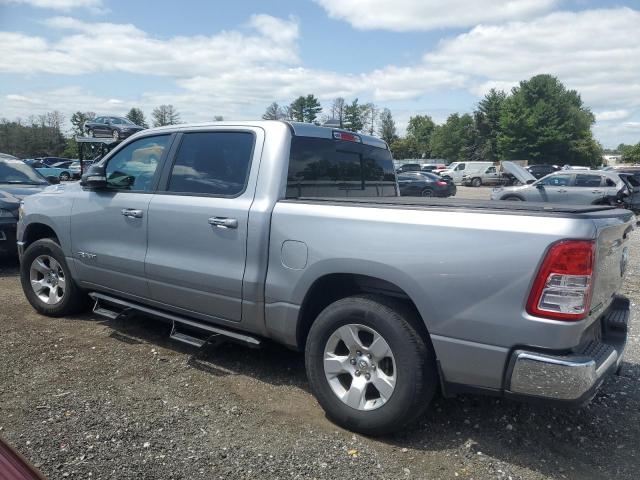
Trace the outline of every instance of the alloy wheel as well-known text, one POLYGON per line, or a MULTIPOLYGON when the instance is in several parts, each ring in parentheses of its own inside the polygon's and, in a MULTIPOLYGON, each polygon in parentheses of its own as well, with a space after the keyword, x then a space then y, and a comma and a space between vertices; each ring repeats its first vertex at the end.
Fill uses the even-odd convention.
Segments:
POLYGON ((33 260, 30 269, 30 280, 31 286, 34 292, 41 301, 49 305, 55 305, 59 303, 63 300, 66 289, 66 277, 61 265, 52 257, 48 255, 40 255, 33 260))
POLYGON ((339 327, 329 338, 324 349, 323 362, 325 377, 332 391, 343 403, 357 410, 364 411, 377 409, 389 401, 395 389, 397 378, 395 358, 389 345, 380 333, 369 327, 359 324, 349 324, 339 327))

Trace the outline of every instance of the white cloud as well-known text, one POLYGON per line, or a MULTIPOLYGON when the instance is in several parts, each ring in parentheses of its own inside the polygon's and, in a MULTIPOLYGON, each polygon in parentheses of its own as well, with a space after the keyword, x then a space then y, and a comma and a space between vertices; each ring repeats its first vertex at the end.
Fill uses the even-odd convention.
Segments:
POLYGON ((631 115, 630 111, 623 109, 617 110, 612 110, 597 112, 595 114, 597 121, 606 121, 619 120, 627 118, 631 115))
POLYGON ((383 29, 396 31, 431 30, 449 27, 463 27, 474 26, 480 23, 500 23, 506 21, 526 18, 550 10, 559 0, 451 0, 444 1, 434 0, 314 0, 320 5, 334 18, 346 21, 356 28, 363 29, 383 29))
POLYGON ((640 106, 640 12, 625 8, 575 12, 558 12, 526 22, 511 22, 503 25, 491 26, 480 25, 468 32, 440 42, 438 48, 424 56, 424 61, 432 67, 463 73, 475 79, 475 84, 470 89, 478 94, 490 86, 507 86, 540 73, 550 73, 557 76, 570 88, 577 89, 589 105, 598 108, 640 106))
POLYGON ((17 5, 21 4, 28 5, 33 7, 66 11, 69 11, 75 9, 84 8, 96 12, 104 11, 102 0, 0 0, 0 4, 12 4, 17 5))

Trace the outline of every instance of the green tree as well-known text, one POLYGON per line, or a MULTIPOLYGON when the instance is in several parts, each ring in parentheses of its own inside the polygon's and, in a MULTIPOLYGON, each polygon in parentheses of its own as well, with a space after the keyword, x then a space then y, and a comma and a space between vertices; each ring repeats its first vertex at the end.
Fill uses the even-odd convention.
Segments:
POLYGON ((66 141, 60 130, 63 117, 57 112, 51 112, 32 119, 26 125, 21 121, 9 121, 5 119, 0 120, 0 152, 11 154, 19 158, 30 158, 44 156, 59 156, 66 147, 66 141))
POLYGON ((343 128, 344 124, 345 106, 345 99, 341 97, 338 97, 333 100, 330 115, 331 115, 330 119, 334 119, 339 121, 340 128, 343 128))
POLYGON ((399 160, 421 158, 421 151, 419 146, 414 137, 408 136, 402 138, 396 137, 389 146, 392 153, 393 158, 399 160))
POLYGON ((390 146, 398 137, 395 123, 391 112, 388 108, 384 108, 380 114, 379 136, 383 140, 390 146))
POLYGON ((602 161, 598 158, 599 147, 593 138, 591 128, 596 119, 591 111, 584 106, 579 94, 574 90, 567 90, 557 78, 550 75, 537 75, 513 88, 512 93, 504 102, 500 122, 500 132, 498 136, 498 149, 503 159, 527 159, 536 163, 547 163, 589 165, 596 166, 602 161))
POLYGON ((289 107, 289 115, 291 120, 299 122, 304 122, 304 118, 306 102, 306 97, 300 96, 291 103, 289 107))
POLYGON ((477 152, 478 160, 495 161, 499 160, 498 143, 498 139, 501 129, 501 118, 503 105, 507 97, 505 92, 491 89, 479 103, 477 109, 474 113, 474 118, 478 137, 477 152))
POLYGON ((133 106, 126 115, 126 118, 135 124, 143 127, 148 128, 144 114, 142 110, 133 106))
POLYGON ((635 145, 621 145, 622 149, 618 147, 622 156, 622 162, 627 163, 640 164, 640 142, 635 145))
POLYGON ((355 98, 352 103, 345 107, 344 122, 344 128, 351 131, 356 132, 361 132, 364 128, 364 112, 363 105, 358 104, 358 98, 355 98))
POLYGON ((180 123, 180 115, 175 109, 173 105, 167 104, 169 105, 161 105, 153 110, 152 113, 153 123, 154 127, 164 126, 168 125, 172 125, 180 123))
POLYGON ((410 158, 429 158, 431 154, 430 147, 430 140, 436 126, 430 116, 426 115, 418 115, 410 117, 407 128, 407 138, 411 140, 411 143, 414 147, 415 156, 410 158))
POLYGON ((475 159, 475 150, 477 142, 477 135, 473 118, 470 114, 459 115, 457 112, 448 117, 445 123, 436 127, 431 137, 430 146, 432 156, 446 159, 450 161, 469 161, 475 159))
POLYGON ((78 111, 71 115, 70 121, 72 125, 72 131, 73 135, 79 136, 83 136, 85 133, 84 126, 85 122, 92 120, 96 116, 94 112, 84 112, 78 111))
POLYGON ((374 135, 379 114, 379 109, 373 103, 369 102, 362 106, 363 116, 363 132, 369 135, 374 135))
POLYGON ((322 111, 322 107, 318 99, 314 95, 310 94, 305 98, 304 111, 304 121, 308 123, 316 123, 318 118, 322 111))

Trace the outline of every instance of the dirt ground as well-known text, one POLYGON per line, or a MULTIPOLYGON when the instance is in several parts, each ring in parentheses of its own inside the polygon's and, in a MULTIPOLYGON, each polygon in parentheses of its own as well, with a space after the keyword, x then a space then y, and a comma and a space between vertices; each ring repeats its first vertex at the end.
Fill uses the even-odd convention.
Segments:
POLYGON ((340 429, 328 421, 307 388, 302 355, 274 346, 257 351, 235 345, 224 345, 201 352, 169 342, 167 326, 144 318, 121 321, 105 321, 89 313, 71 318, 53 319, 35 314, 22 295, 15 261, 0 264, 0 434, 51 479, 179 479, 248 478, 499 479, 640 479, 640 340, 638 331, 640 292, 640 233, 633 233, 629 272, 623 292, 633 300, 632 330, 621 376, 610 378, 590 405, 578 410, 561 410, 477 396, 464 396, 451 400, 438 399, 416 425, 392 437, 374 440, 340 429))

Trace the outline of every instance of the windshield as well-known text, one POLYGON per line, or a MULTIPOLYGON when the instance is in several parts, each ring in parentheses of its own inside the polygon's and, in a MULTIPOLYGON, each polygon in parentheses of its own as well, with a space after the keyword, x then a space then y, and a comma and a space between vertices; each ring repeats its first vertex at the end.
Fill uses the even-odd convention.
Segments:
POLYGON ((32 168, 19 160, 0 160, 0 183, 19 184, 46 184, 47 182, 32 168))
POLYGON ((455 170, 457 166, 458 166, 460 162, 452 162, 452 163, 446 166, 447 170, 455 170))

